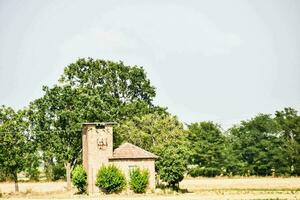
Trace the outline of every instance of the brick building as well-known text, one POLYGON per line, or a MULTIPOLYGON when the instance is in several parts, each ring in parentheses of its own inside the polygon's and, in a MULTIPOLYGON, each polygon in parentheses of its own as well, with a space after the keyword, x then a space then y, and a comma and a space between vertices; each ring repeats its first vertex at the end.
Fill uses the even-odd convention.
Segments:
POLYGON ((157 156, 151 153, 132 144, 128 143, 124 143, 114 150, 113 149, 113 127, 112 127, 114 123, 110 122, 105 122, 103 123, 84 123, 83 126, 82 142, 83 148, 83 165, 87 173, 88 185, 88 192, 90 193, 99 192, 98 188, 95 186, 96 176, 98 169, 103 165, 112 163, 120 168, 128 179, 130 170, 136 167, 143 169, 148 169, 150 174, 149 181, 149 189, 155 189, 155 167, 154 163, 157 156))

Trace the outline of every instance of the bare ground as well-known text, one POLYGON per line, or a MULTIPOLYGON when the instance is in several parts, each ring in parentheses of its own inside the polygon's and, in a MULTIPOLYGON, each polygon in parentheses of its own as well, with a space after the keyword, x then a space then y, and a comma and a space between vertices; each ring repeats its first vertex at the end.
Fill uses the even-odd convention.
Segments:
POLYGON ((20 194, 13 194, 14 188, 14 183, 0 183, 0 188, 5 198, 16 199, 22 199, 26 198, 33 199, 103 199, 120 200, 122 199, 127 200, 131 199, 138 200, 145 200, 149 199, 160 200, 196 200, 201 199, 214 200, 231 199, 235 200, 242 199, 300 199, 300 178, 250 178, 189 178, 184 180, 180 183, 180 187, 189 191, 183 194, 173 193, 168 191, 166 195, 163 191, 159 190, 154 194, 139 195, 133 194, 108 195, 98 194, 88 196, 86 195, 74 195, 75 191, 69 192, 65 191, 66 182, 27 183, 20 183, 20 194))

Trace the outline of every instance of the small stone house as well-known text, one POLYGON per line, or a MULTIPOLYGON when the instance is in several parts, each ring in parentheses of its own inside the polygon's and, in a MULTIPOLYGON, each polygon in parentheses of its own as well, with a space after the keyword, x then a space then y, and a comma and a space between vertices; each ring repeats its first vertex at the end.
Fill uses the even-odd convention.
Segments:
POLYGON ((141 148, 129 143, 124 143, 114 150, 113 149, 113 127, 114 123, 110 122, 94 123, 83 123, 82 145, 83 165, 87 173, 88 189, 88 193, 94 193, 100 191, 95 185, 97 172, 102 165, 109 164, 113 164, 120 168, 123 172, 127 179, 129 180, 129 173, 131 169, 138 167, 142 169, 148 169, 150 177, 149 178, 149 189, 155 189, 155 160, 157 156, 141 148))

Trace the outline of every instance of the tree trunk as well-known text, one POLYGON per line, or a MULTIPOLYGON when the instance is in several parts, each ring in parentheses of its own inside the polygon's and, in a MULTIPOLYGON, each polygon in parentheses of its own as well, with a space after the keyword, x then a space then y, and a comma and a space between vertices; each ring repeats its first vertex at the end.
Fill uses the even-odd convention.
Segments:
POLYGON ((70 191, 71 189, 71 163, 69 162, 68 161, 65 165, 66 171, 67 185, 67 190, 70 191))
POLYGON ((15 192, 19 192, 18 178, 17 173, 15 173, 14 176, 15 190, 15 192))

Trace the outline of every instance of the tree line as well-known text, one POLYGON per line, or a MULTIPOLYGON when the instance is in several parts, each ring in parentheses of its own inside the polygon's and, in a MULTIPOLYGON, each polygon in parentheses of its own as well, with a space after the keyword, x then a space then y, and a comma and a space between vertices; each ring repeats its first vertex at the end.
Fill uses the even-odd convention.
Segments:
POLYGON ((71 172, 74 167, 81 163, 81 145, 82 123, 97 121, 113 121, 119 124, 115 126, 114 137, 114 148, 126 140, 156 154, 160 157, 156 162, 156 170, 159 178, 170 186, 175 187, 187 173, 192 176, 231 176, 235 175, 248 176, 254 175, 265 176, 288 176, 300 174, 300 117, 295 109, 288 107, 273 114, 259 114, 248 120, 242 121, 225 131, 216 123, 208 121, 185 124, 168 112, 167 108, 154 105, 153 100, 156 95, 155 87, 151 83, 142 67, 138 66, 128 66, 121 62, 116 62, 89 58, 87 59, 79 59, 66 67, 57 84, 43 87, 43 96, 33 101, 26 107, 17 111, 8 106, 0 106, 0 179, 5 180, 10 179, 15 181, 16 191, 18 190, 18 174, 23 171, 31 180, 38 180, 41 172, 39 167, 43 165, 43 172, 50 181, 66 177, 69 189, 71 185, 71 172))

